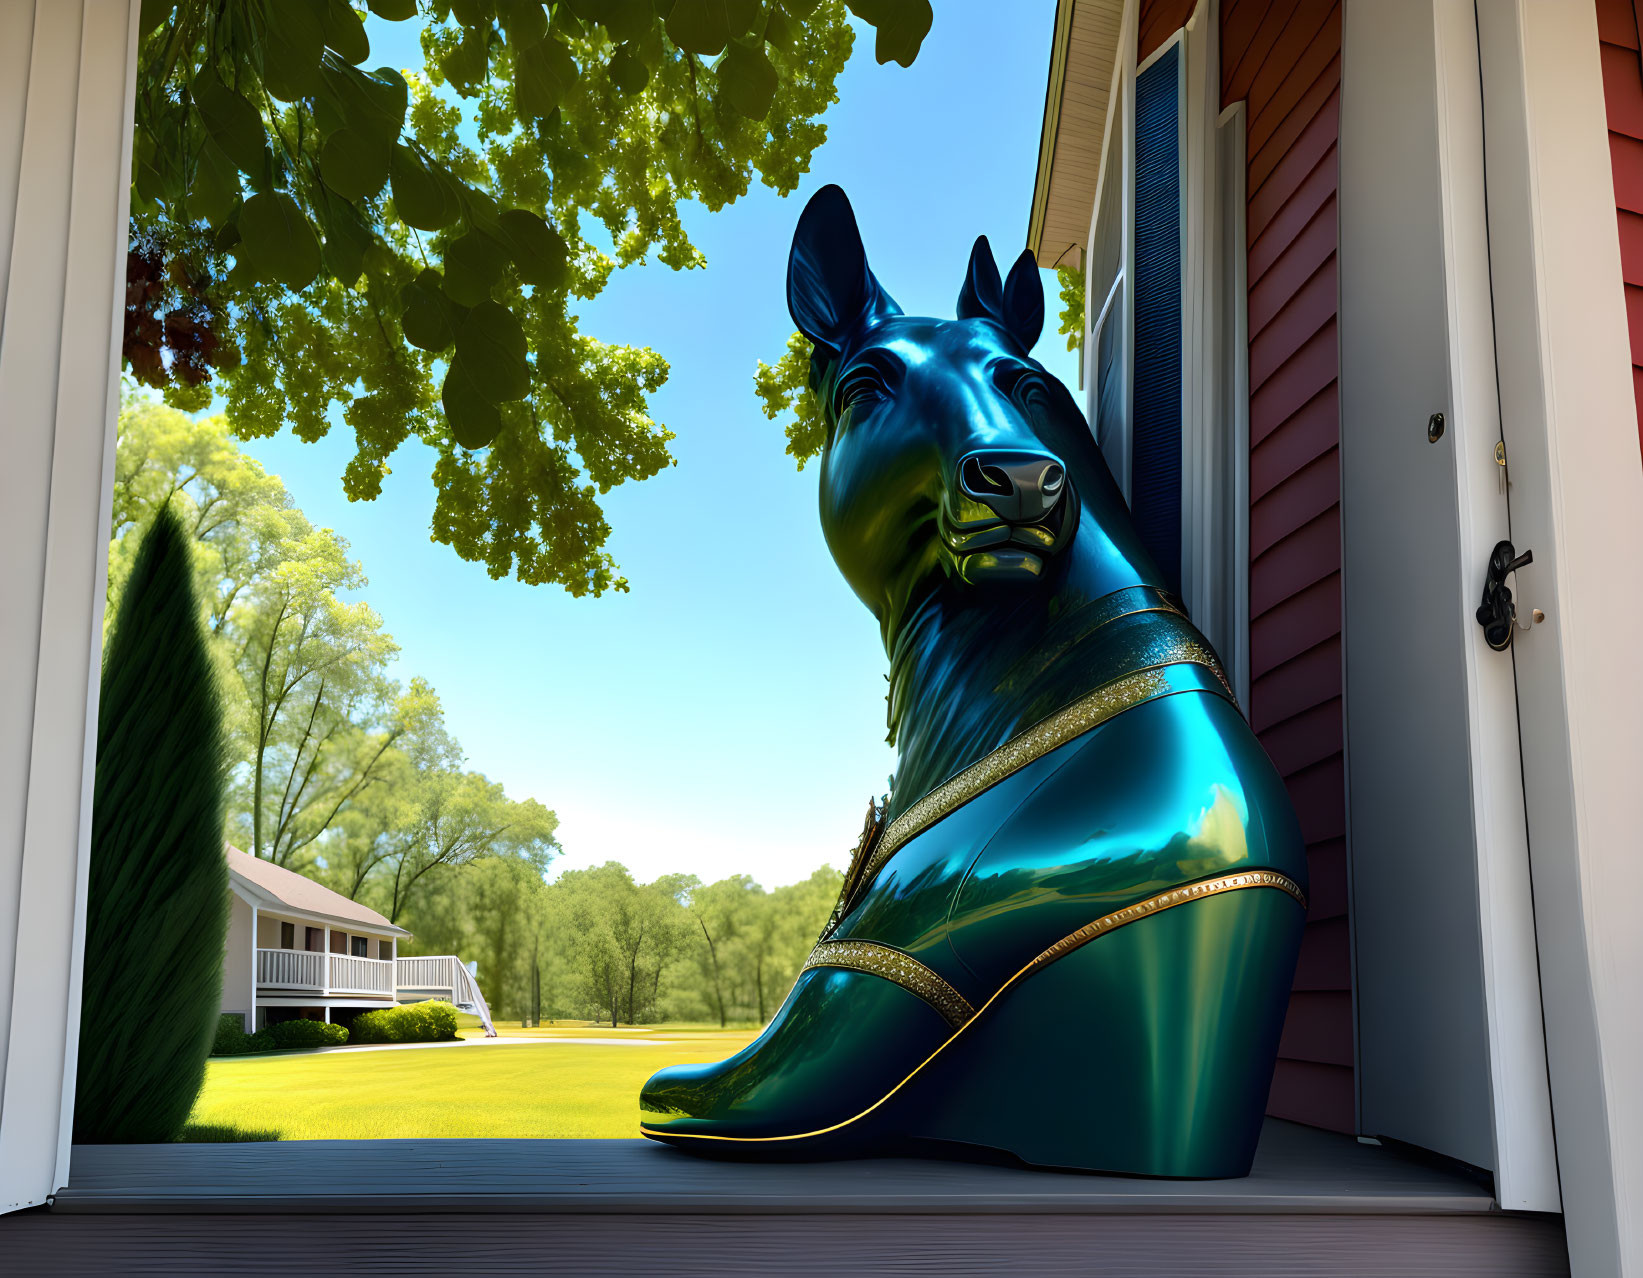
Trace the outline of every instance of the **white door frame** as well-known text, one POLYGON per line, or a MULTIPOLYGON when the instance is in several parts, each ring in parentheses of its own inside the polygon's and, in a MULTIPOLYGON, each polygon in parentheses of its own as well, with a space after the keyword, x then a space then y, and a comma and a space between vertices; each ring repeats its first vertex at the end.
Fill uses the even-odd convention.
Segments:
POLYGON ((1501 400, 1516 540, 1535 553, 1534 566, 1521 574, 1520 603, 1543 610, 1547 621, 1518 636, 1514 652, 1551 1094, 1570 1254, 1575 1274, 1643 1276, 1643 999, 1636 984, 1643 969, 1643 859, 1638 852, 1638 795, 1643 774, 1643 667, 1633 648, 1643 628, 1643 599, 1633 587, 1634 562, 1643 545, 1643 485, 1595 9, 1593 4, 1492 0, 1477 6, 1485 115, 1489 229, 1501 400))
POLYGON ((0 469, 0 729, 0 1212, 41 1203, 67 1181, 77 1059, 86 880, 124 297, 138 0, 0 0, 0 410, 4 415, 5 462, 0 469))

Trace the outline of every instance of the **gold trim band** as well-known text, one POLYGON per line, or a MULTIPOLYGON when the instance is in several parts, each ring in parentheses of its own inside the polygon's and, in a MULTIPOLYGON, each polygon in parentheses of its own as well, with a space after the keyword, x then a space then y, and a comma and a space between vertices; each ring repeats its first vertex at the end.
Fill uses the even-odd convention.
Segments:
POLYGON ((920 1063, 873 1104, 838 1123, 811 1131, 778 1136, 749 1137, 663 1131, 640 1124, 641 1134, 664 1139, 689 1139, 749 1143, 768 1143, 812 1138, 835 1132, 866 1117, 886 1103, 983 1016, 1014 984, 1093 940, 1127 924, 1174 907, 1230 891, 1267 887, 1283 891, 1305 909, 1306 897, 1295 882, 1277 871, 1257 870, 1225 875, 1176 888, 1105 915, 1052 945, 1011 976, 971 1017, 961 1024, 920 1063))
POLYGON ((1295 881, 1278 872, 1267 869, 1237 873, 1186 885, 1161 893, 1104 916, 1060 940, 1033 959, 1017 976, 1031 974, 1102 935, 1127 924, 1185 903, 1234 890, 1256 887, 1270 887, 1284 891, 1306 909, 1306 898, 1295 881))
POLYGON ((1144 668, 1105 684, 1023 732, 925 795, 891 822, 871 854, 852 895, 857 898, 896 851, 927 828, 1039 758, 1130 709, 1182 689, 1172 685, 1164 671, 1171 665, 1198 665, 1211 671, 1222 689, 1226 682, 1213 652, 1195 639, 1176 635, 1149 655, 1154 659, 1144 668))
POLYGON ((963 996, 938 974, 904 951, 871 941, 845 940, 818 943, 800 970, 828 966, 864 972, 892 981, 925 1001, 953 1027, 957 1028, 975 1015, 975 1010, 963 996))

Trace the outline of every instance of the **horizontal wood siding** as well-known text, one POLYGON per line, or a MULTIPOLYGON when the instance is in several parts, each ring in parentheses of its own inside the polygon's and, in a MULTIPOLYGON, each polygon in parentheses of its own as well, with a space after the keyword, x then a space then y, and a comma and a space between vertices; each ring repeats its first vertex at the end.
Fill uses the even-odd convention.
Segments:
POLYGON ((1347 1132, 1355 1127, 1350 942, 1347 913, 1342 684, 1338 349, 1337 215, 1341 24, 1340 5, 1319 0, 1223 0, 1221 15, 1222 105, 1246 102, 1247 257, 1250 407, 1250 721, 1283 777, 1300 818, 1312 876, 1309 915, 1269 1106, 1274 1115, 1347 1132))
POLYGON ((1640 20, 1636 0, 1596 0, 1602 69, 1630 343, 1634 391, 1640 432, 1643 436, 1643 58, 1640 54, 1640 20))
POLYGON ((1138 15, 1138 62, 1143 61, 1159 48, 1190 19, 1200 0, 1141 0, 1138 15))
MULTIPOLYGON (((1268 1111, 1274 1115, 1346 1132, 1355 1128, 1353 1015, 1346 882, 1339 442, 1337 216, 1341 27, 1340 5, 1323 0, 1223 0, 1220 12, 1222 105, 1246 102, 1246 195, 1250 416, 1250 721, 1284 779, 1301 821, 1313 881, 1309 916, 1268 1111)), ((1194 0, 1142 0, 1138 16, 1138 57, 1143 60, 1163 45, 1196 10, 1194 0)), ((1638 218, 1638 265, 1643 271, 1643 222, 1638 218)))

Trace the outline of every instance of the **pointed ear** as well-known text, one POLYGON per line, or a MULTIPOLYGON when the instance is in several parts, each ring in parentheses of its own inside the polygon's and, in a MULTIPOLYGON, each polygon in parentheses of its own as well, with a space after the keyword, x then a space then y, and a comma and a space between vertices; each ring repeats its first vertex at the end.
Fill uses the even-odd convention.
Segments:
POLYGON ((1042 282, 1034 255, 1030 250, 1024 250, 1011 269, 1004 287, 1002 321, 1009 332, 1030 352, 1042 332, 1045 314, 1045 306, 1042 282))
POLYGON ((982 235, 977 237, 973 247, 965 280, 958 299, 957 315, 960 319, 989 318, 1002 322, 1003 300, 1003 286, 987 237, 982 235))
POLYGON ((819 346, 836 353, 852 330, 901 311, 871 273, 850 202, 841 188, 832 184, 822 187, 806 205, 794 234, 788 267, 787 292, 789 310, 797 328, 819 346))

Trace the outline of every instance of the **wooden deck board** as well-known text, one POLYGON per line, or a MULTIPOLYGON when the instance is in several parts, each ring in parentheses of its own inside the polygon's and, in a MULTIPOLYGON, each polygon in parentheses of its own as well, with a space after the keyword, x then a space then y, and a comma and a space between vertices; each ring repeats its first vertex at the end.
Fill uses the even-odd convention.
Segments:
POLYGON ((1489 1212, 1495 1207, 1487 1189, 1462 1176, 1434 1169, 1336 1134, 1273 1120, 1268 1123, 1252 1176, 1234 1181, 1172 1181, 1060 1173, 971 1162, 911 1159, 769 1164, 705 1161, 644 1140, 450 1140, 336 1141, 76 1147, 69 1186, 55 1197, 54 1212, 314 1212, 415 1211, 702 1214, 1111 1213, 1413 1214, 1489 1212))
POLYGON ((942 1275, 1077 1275, 1227 1278, 1560 1278, 1568 1274, 1560 1230, 1534 1219, 1474 1216, 1375 1217, 1194 1215, 1160 1224, 1160 1217, 1079 1215, 972 1217, 940 1215, 608 1216, 450 1215, 286 1216, 273 1225, 268 1216, 62 1216, 44 1214, 0 1219, 7 1278, 163 1274, 303 1275, 372 1274, 735 1275, 942 1275))
POLYGON ((569 1274, 895 1274, 1070 1273, 1282 1278, 1323 1273, 1368 1278, 1568 1274, 1560 1219, 1502 1213, 1477 1181, 1327 1132, 1268 1119, 1253 1176, 1239 1181, 1185 1182, 1057 1173, 971 1162, 903 1159, 803 1164, 710 1163, 642 1140, 444 1140, 75 1147, 70 1184, 48 1208, 0 1217, 0 1269, 7 1275, 386 1272, 423 1275, 468 1269, 569 1274))

